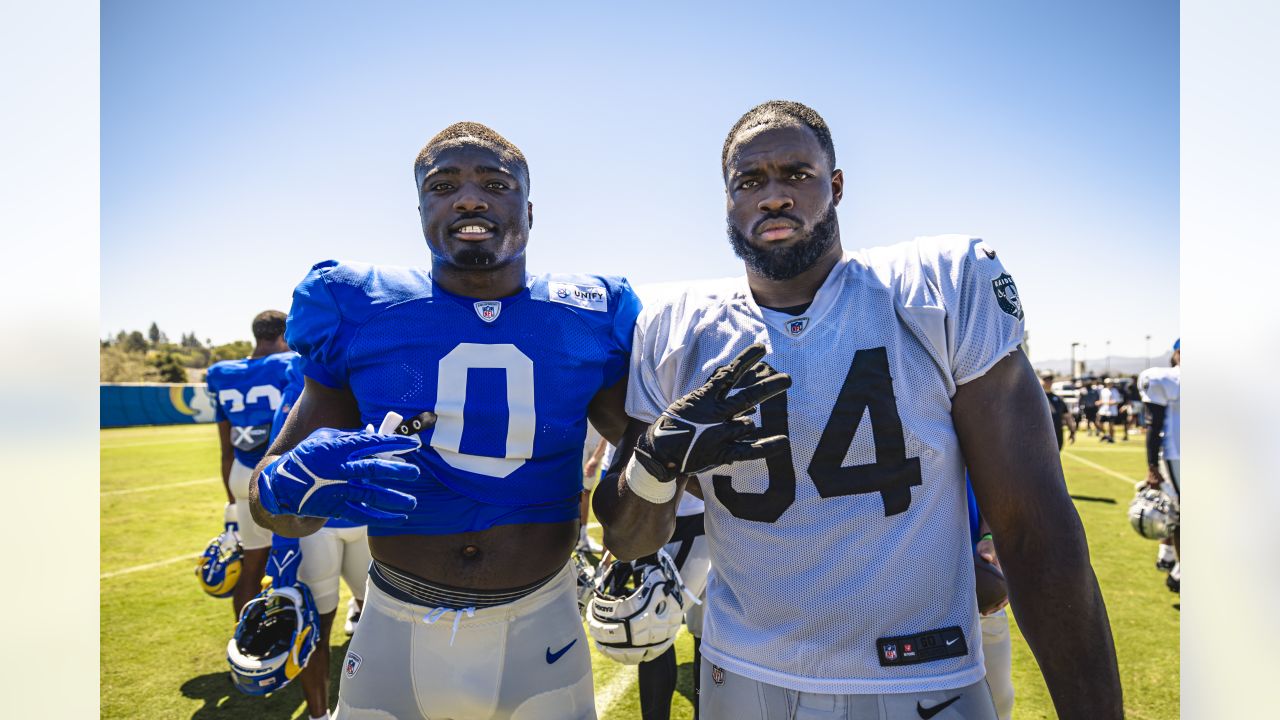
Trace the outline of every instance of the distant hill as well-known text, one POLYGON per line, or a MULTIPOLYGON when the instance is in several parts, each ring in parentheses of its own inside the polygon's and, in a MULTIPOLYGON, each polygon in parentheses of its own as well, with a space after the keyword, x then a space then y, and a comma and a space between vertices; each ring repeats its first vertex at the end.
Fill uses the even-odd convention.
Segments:
MULTIPOLYGON (((1169 355, 1164 354, 1157 356, 1153 355, 1149 360, 1144 357, 1130 357, 1112 356, 1109 360, 1110 374, 1115 375, 1135 375, 1148 367, 1168 365, 1169 355)), ((1062 358, 1033 362, 1034 367, 1039 373, 1050 372, 1063 377, 1069 373, 1070 358, 1062 358)), ((1088 361, 1086 365, 1085 373, 1103 377, 1107 372, 1108 362, 1106 358, 1095 358, 1088 361)))

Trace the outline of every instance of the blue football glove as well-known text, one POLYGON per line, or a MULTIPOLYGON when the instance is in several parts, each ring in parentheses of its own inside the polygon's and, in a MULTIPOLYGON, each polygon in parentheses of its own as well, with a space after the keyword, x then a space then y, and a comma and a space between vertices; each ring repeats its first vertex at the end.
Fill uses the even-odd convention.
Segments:
POLYGON ((411 495, 379 486, 377 481, 412 481, 420 476, 420 468, 407 462, 395 460, 393 456, 416 450, 422 445, 417 437, 369 431, 359 432, 319 428, 293 449, 267 466, 257 479, 260 503, 269 513, 344 519, 358 524, 391 523, 407 519, 407 513, 416 507, 416 499, 411 495))
POLYGON ((280 588, 292 585, 297 582, 297 573, 301 560, 300 539, 285 537, 277 534, 273 536, 266 574, 272 577, 273 587, 280 588))

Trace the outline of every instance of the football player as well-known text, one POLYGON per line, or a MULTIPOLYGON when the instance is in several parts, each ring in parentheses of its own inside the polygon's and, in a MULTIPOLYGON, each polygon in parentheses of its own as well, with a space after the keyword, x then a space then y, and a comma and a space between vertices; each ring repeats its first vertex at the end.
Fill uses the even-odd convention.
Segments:
MULTIPOLYGON (((1174 344, 1169 367, 1145 369, 1139 376, 1138 385, 1146 411, 1151 419, 1146 444, 1148 466, 1147 485, 1153 488, 1165 487, 1175 503, 1180 503, 1180 339, 1174 344)), ((1176 529, 1170 538, 1162 542, 1157 560, 1157 567, 1170 570, 1165 582, 1171 591, 1180 592, 1180 534, 1176 529)))
POLYGON ((1099 441, 1115 444, 1114 433, 1117 416, 1118 396, 1112 380, 1108 379, 1100 386, 1098 399, 1096 403, 1097 409, 1097 423, 1099 430, 1099 441))
POLYGON ((1071 413, 1063 399, 1052 391, 1053 375, 1046 374, 1042 378, 1042 385, 1048 401, 1053 425, 1059 451, 1064 447, 1064 423, 1070 434, 1070 443, 1075 444, 1077 425, 1075 416, 1071 413))
POLYGON ((578 533, 582 454, 588 418, 605 438, 616 442, 627 424, 622 402, 638 299, 623 279, 584 275, 529 275, 524 254, 533 217, 526 160, 518 148, 484 125, 459 122, 428 141, 414 163, 421 225, 431 256, 431 271, 330 261, 317 264, 296 289, 287 339, 303 357, 305 388, 259 471, 253 490, 253 513, 283 535, 308 536, 332 516, 367 524, 373 562, 361 621, 342 666, 337 715, 345 720, 440 717, 595 717, 589 650, 576 602, 576 567, 570 558, 578 533), (349 430, 374 424, 379 432, 349 430))
POLYGON ((712 558, 702 648, 701 717, 707 720, 792 717, 799 706, 807 717, 996 718, 984 673, 965 502, 965 467, 971 472, 975 494, 996 537, 1017 539, 1000 547, 1012 603, 1061 718, 1120 718, 1122 702, 1113 641, 1080 521, 1066 490, 1044 393, 1022 351, 1023 309, 1016 287, 991 246, 977 238, 942 236, 848 254, 842 250, 835 208, 844 190, 829 131, 818 113, 798 103, 773 101, 749 110, 728 133, 722 152, 730 242, 746 266, 746 278, 697 284, 672 301, 647 305, 636 325, 627 403, 630 424, 614 463, 593 499, 606 546, 625 560, 656 551, 671 534, 681 486, 696 473, 706 501, 706 530, 712 558))
MULTIPOLYGON (((353 620, 358 620, 365 592, 368 567, 371 562, 366 527, 341 518, 329 518, 323 526, 314 533, 292 541, 293 548, 300 557, 296 571, 296 579, 307 586, 315 604, 318 621, 319 643, 312 657, 299 676, 310 720, 324 720, 328 718, 329 642, 338 604, 340 579, 345 580, 353 596, 348 611, 348 624, 354 626, 353 620)), ((272 442, 277 438, 293 405, 301 394, 304 384, 301 355, 294 355, 289 362, 287 376, 288 382, 273 421, 271 435, 272 442)))
MULTIPOLYGON (((1011 720, 1015 696, 1012 678, 1012 651, 1008 615, 1006 610, 1007 598, 1005 593, 1003 603, 994 610, 982 607, 983 598, 979 595, 980 620, 985 677, 997 716, 1001 720, 1011 720)), ((1001 570, 993 535, 978 507, 971 483, 966 477, 966 488, 970 535, 975 555, 983 561, 1001 570)))
POLYGON ((206 383, 216 409, 216 418, 221 448, 221 476, 227 498, 226 519, 237 523, 243 550, 241 573, 233 595, 233 610, 238 620, 242 607, 260 591, 271 544, 271 532, 254 521, 250 513, 248 497, 251 472, 267 449, 273 415, 281 403, 289 359, 294 356, 285 341, 286 315, 276 309, 257 314, 252 323, 255 346, 249 358, 217 362, 207 370, 206 383))
MULTIPOLYGON (((688 603, 685 612, 685 624, 693 640, 694 720, 700 718, 697 704, 700 682, 702 621, 705 611, 705 591, 710 569, 710 551, 706 544, 703 501, 696 493, 696 483, 690 482, 677 505, 674 533, 663 549, 673 560, 690 595, 699 598, 702 604, 688 603)), ((640 698, 642 720, 669 720, 678 676, 676 652, 674 645, 657 658, 639 663, 638 669, 638 687, 640 698)))

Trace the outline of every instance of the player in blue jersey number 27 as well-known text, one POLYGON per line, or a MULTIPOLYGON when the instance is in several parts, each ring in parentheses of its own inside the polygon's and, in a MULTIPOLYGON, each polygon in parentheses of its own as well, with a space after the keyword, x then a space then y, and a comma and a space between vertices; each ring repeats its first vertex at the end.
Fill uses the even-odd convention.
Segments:
POLYGON ((329 516, 367 524, 373 564, 360 627, 341 666, 338 718, 595 718, 588 646, 577 610, 572 549, 578 538, 581 453, 588 419, 608 440, 617 442, 627 422, 623 408, 629 352, 639 303, 626 281, 610 277, 526 274, 525 251, 532 220, 527 163, 519 149, 483 125, 461 122, 444 130, 425 145, 414 164, 422 227, 432 258, 431 271, 326 261, 315 266, 295 291, 286 338, 302 356, 305 388, 257 472, 251 492, 254 518, 281 535, 303 536, 318 530, 329 516))

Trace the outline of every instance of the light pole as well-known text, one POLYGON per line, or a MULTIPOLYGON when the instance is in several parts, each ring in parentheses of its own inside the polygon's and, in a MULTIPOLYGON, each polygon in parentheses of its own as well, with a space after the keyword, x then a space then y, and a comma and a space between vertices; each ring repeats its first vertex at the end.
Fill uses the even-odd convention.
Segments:
POLYGON ((1110 340, 1105 340, 1106 356, 1106 374, 1109 378, 1111 374, 1110 371, 1110 349, 1109 351, 1110 344, 1110 340))
POLYGON ((1087 343, 1082 343, 1082 351, 1081 370, 1081 374, 1084 375, 1087 370, 1086 366, 1088 357, 1087 348, 1087 343))
POLYGON ((1152 335, 1148 334, 1145 337, 1146 344, 1145 347, 1145 356, 1146 354, 1145 363, 1146 367, 1151 367, 1149 346, 1152 335))
POLYGON ((1076 355, 1076 348, 1081 344, 1078 342, 1071 342, 1071 355, 1069 375, 1073 383, 1077 376, 1076 355))

